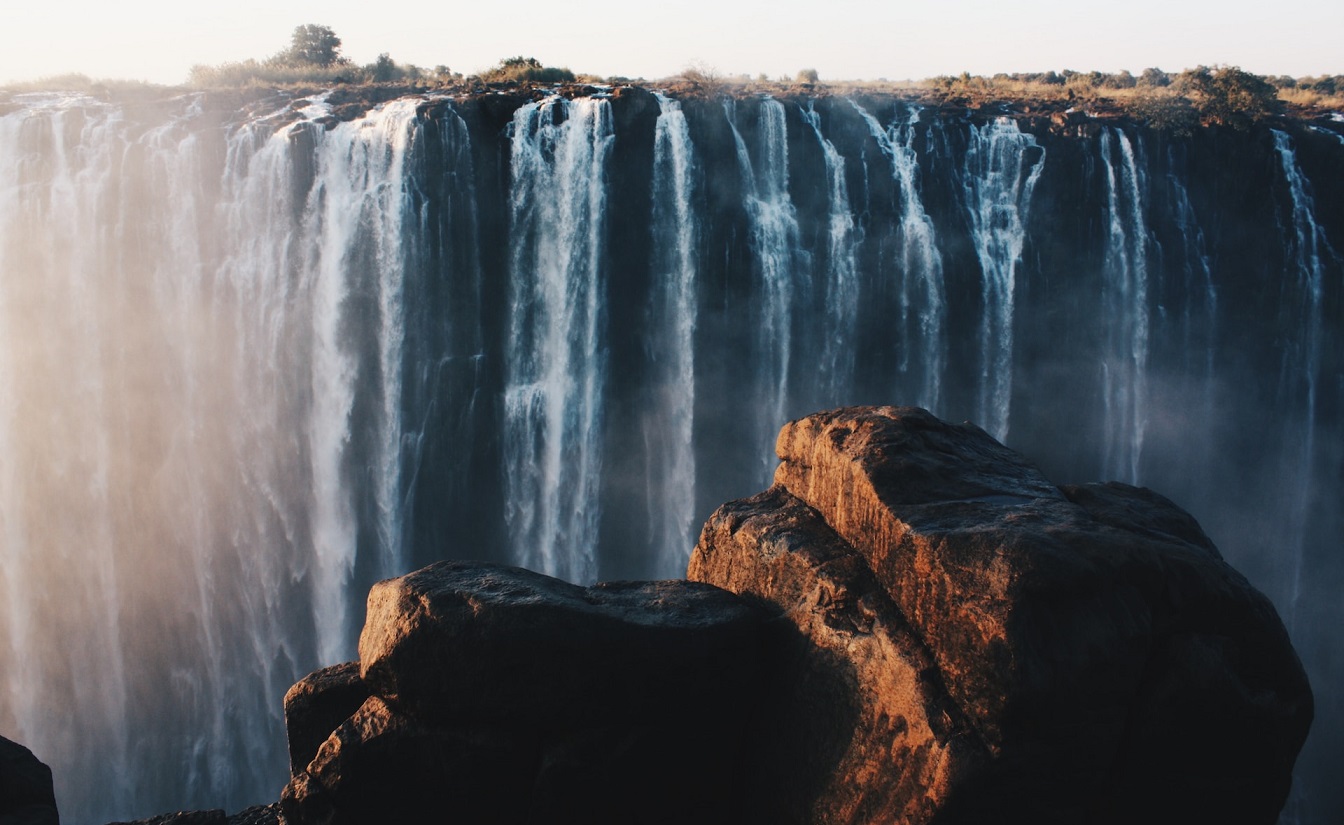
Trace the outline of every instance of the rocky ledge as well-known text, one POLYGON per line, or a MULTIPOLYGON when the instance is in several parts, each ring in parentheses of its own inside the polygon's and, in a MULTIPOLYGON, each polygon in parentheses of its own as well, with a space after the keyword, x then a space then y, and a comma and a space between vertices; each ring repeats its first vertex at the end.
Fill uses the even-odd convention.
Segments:
MULTIPOLYGON (((358 661, 317 671, 284 698, 293 775, 277 804, 227 817, 221 812, 169 814, 145 822, 319 825, 374 822, 628 823, 1274 823, 1289 791, 1292 767, 1312 718, 1312 694, 1273 606, 1226 563, 1192 517, 1152 491, 1114 483, 1056 487, 1023 458, 972 425, 950 425, 917 408, 846 408, 791 422, 779 435, 780 468, 769 491, 721 506, 704 527, 685 581, 573 585, 514 567, 447 561, 374 586, 358 661)), ((33 804, 47 806, 50 788, 30 766, 33 804)))

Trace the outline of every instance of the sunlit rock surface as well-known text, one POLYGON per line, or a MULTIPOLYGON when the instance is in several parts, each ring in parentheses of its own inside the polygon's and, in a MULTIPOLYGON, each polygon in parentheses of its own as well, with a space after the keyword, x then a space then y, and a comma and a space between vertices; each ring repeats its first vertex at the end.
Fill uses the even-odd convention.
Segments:
POLYGON ((371 695, 360 678, 358 661, 331 666, 318 670, 293 685, 284 697, 285 720, 290 756, 291 773, 296 774, 305 768, 317 753, 319 747, 336 728, 356 711, 371 695))
POLYGON ((801 635, 781 680, 775 719, 750 781, 748 806, 777 822, 1274 822, 1288 794, 1293 764, 1312 718, 1312 697, 1300 664, 1273 606, 1222 559, 1191 517, 1151 491, 1119 484, 1055 488, 1034 467, 972 425, 948 425, 921 409, 884 407, 842 409, 791 422, 779 434, 776 485, 764 494, 721 507, 708 522, 690 563, 690 577, 775 603, 801 635), (817 707, 832 709, 825 725, 817 723, 817 707), (799 751, 818 758, 810 765, 791 758, 799 751))

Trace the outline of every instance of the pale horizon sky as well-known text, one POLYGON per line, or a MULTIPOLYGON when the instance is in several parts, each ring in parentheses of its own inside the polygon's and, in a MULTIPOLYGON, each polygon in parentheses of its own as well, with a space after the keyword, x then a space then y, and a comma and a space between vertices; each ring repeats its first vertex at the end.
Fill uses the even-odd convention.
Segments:
POLYGON ((677 3, 643 4, 605 0, 558 4, 521 0, 499 5, 404 2, 387 4, 353 0, 187 3, 177 0, 128 0, 122 3, 2 1, 6 7, 0 27, 0 84, 73 73, 168 84, 185 83, 190 66, 264 58, 287 47, 293 27, 310 22, 330 26, 343 39, 343 53, 358 64, 370 63, 383 51, 399 62, 472 73, 518 54, 583 73, 659 79, 695 64, 728 75, 793 76, 801 68, 816 68, 822 79, 919 79, 944 74, 1062 70, 1139 71, 1151 65, 1173 72, 1198 65, 1231 64, 1262 75, 1344 74, 1344 4, 1336 0, 1194 2, 1190 0, 1144 0, 1107 4, 1029 0, 1011 4, 986 0, 931 2, 839 0, 824 3, 781 0, 767 4, 735 0, 683 0, 677 3))

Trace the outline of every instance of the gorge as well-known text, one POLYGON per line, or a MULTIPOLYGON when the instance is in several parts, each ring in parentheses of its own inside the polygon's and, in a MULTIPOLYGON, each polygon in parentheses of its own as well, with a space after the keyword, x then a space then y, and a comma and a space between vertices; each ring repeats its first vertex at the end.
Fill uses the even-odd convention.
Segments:
POLYGON ((287 774, 280 696, 306 672, 351 659, 371 584, 444 558, 508 562, 584 585, 598 580, 683 577, 702 522, 717 505, 768 485, 775 435, 786 420, 840 405, 902 403, 975 424, 1036 460, 1053 483, 1106 478, 1155 488, 1195 515, 1228 560, 1276 604, 1318 697, 1284 822, 1328 822, 1344 815, 1331 769, 1344 758, 1344 669, 1332 629, 1344 621, 1341 495, 1344 491, 1344 261, 1344 123, 1285 119, 1246 131, 1203 127, 1185 136, 1085 114, 924 107, 884 96, 681 97, 631 87, 576 87, 565 94, 514 92, 455 97, 210 93, 118 101, 52 93, 0 98, 0 520, 0 731, 51 763, 66 821, 89 824, 188 807, 237 809, 274 799, 287 774))

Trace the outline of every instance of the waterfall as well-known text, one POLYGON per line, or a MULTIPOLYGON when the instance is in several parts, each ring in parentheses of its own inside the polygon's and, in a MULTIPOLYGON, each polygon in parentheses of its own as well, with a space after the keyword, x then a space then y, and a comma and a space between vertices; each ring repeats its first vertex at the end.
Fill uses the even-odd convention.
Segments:
POLYGON ((807 279, 799 248, 799 226, 788 186, 789 163, 785 109, 776 99, 761 99, 755 125, 757 145, 749 149, 737 127, 732 101, 725 102, 725 112, 732 131, 744 187, 751 242, 761 290, 759 311, 753 320, 757 327, 760 410, 755 414, 760 424, 759 442, 762 452, 762 475, 767 478, 775 466, 770 449, 780 422, 787 419, 790 369, 793 344, 793 316, 797 285, 807 279))
MULTIPOLYGON (((1169 150, 1167 183, 1171 195, 1173 215, 1182 240, 1181 259, 1183 273, 1185 277, 1184 290, 1187 295, 1200 296, 1200 300, 1190 300, 1184 305, 1182 338, 1187 352, 1199 358, 1205 384, 1212 383, 1214 364, 1214 320, 1217 316, 1218 304, 1217 289, 1213 279, 1213 270, 1204 233, 1191 203, 1187 186, 1175 172, 1176 162, 1173 153, 1169 150), (1194 313, 1197 309, 1202 314, 1209 327, 1202 331, 1201 340, 1196 339, 1194 313)), ((1211 413, 1211 396, 1205 408, 1211 413)))
MULTIPOLYGON (((286 773, 281 696, 306 671, 352 658, 364 598, 372 581, 442 557, 506 560, 573 580, 678 575, 707 508, 758 490, 775 466, 771 445, 785 418, 856 399, 924 405, 951 419, 973 418, 1063 482, 1108 478, 1149 483, 1197 516, 1231 561, 1277 600, 1321 696, 1339 688, 1344 672, 1326 653, 1344 576, 1339 549, 1343 389, 1339 371, 1340 199, 1324 188, 1342 144, 1301 125, 1178 136, 1095 122, 1087 137, 1053 131, 1044 118, 955 117, 874 95, 857 100, 682 99, 624 88, 572 100, 495 95, 395 100, 352 118, 339 94, 302 98, 205 94, 119 104, 76 95, 13 95, 0 110, 0 729, 53 765, 64 819, 88 825, 192 807, 237 809, 274 799, 286 773)), ((1313 813, 1344 810, 1328 779, 1344 754, 1341 714, 1326 702, 1298 769, 1313 813)))
POLYGON ((1042 171, 1044 152, 1037 147, 1035 136, 1022 133, 1012 119, 1001 117, 980 127, 970 126, 963 181, 965 201, 982 276, 982 315, 980 331, 980 389, 978 421, 992 436, 1002 441, 1008 433, 1012 388, 1014 297, 1017 267, 1025 244, 1027 215, 1033 191, 1042 171))
POLYGON ((1147 264, 1147 227, 1141 191, 1143 184, 1130 139, 1118 128, 1106 128, 1102 130, 1100 152, 1105 168, 1107 225, 1103 267, 1103 300, 1107 310, 1105 352, 1102 363, 1105 444, 1102 465, 1104 477, 1138 484, 1147 414, 1147 368, 1149 344, 1148 275, 1147 264))
POLYGON ((897 121, 887 130, 856 102, 851 100, 851 104, 867 125, 871 136, 891 165, 891 172, 900 197, 901 277, 899 292, 899 352, 900 392, 911 403, 936 412, 940 411, 946 346, 944 327, 947 312, 942 257, 938 249, 934 224, 926 212, 920 195, 918 155, 915 149, 917 109, 910 108, 906 122, 897 121))
POLYGON ((377 372, 379 389, 369 462, 380 554, 375 570, 381 578, 403 569, 399 494, 401 363, 404 330, 402 305, 406 223, 414 219, 404 172, 418 101, 402 99, 355 122, 342 123, 324 137, 315 156, 317 171, 309 198, 304 236, 320 240, 306 250, 302 278, 313 292, 312 413, 307 429, 314 487, 314 541, 319 655, 322 661, 335 661, 348 654, 349 640, 358 634, 347 596, 356 558, 357 524, 346 466, 360 357, 350 343, 355 295, 370 294, 375 327, 367 333, 377 349, 367 368, 377 372))
POLYGON ((239 807, 272 797, 284 771, 279 696, 317 661, 341 661, 353 652, 355 605, 348 597, 360 553, 351 472, 367 467, 372 508, 380 512, 373 575, 402 566, 397 515, 401 262, 406 232, 404 162, 413 142, 414 102, 394 103, 330 130, 263 117, 232 130, 216 127, 197 101, 150 128, 88 98, 52 98, 0 118, 0 258, 9 277, 0 282, 0 375, 7 390, 0 414, 0 514, 6 611, 1 635, 19 666, 5 668, 0 719, 53 764, 62 813, 73 822, 178 808, 195 799, 239 807), (352 425, 357 385, 370 395, 365 437, 352 425))
POLYGON ((652 186, 653 208, 653 282, 647 314, 652 373, 648 379, 653 395, 653 410, 643 423, 646 464, 646 511, 649 544, 657 563, 656 576, 674 578, 684 575, 699 525, 694 522, 696 461, 694 451, 695 369, 694 342, 697 314, 698 256, 699 232, 693 209, 695 158, 688 125, 679 103, 658 93, 660 113, 656 122, 652 186))
POLYGON ((606 375, 604 250, 607 160, 614 138, 609 101, 593 98, 572 101, 555 97, 519 108, 512 121, 510 244, 514 253, 511 258, 504 426, 506 515, 515 561, 525 567, 576 582, 590 583, 595 578, 602 435, 602 401, 606 375))
POLYGON ((1314 469, 1317 458, 1316 435, 1317 426, 1318 380, 1321 364, 1323 337, 1323 307, 1325 287, 1325 255, 1335 255, 1315 217, 1315 207, 1309 185, 1299 169, 1291 137, 1278 129, 1272 131, 1276 152, 1291 201, 1291 232, 1286 236, 1287 256, 1284 282, 1292 286, 1289 304, 1293 311, 1293 338, 1283 350, 1280 382, 1294 398, 1288 403, 1298 408, 1300 430, 1295 440, 1291 434, 1284 456, 1284 487, 1287 492, 1285 543, 1290 549, 1286 621, 1291 631, 1294 627, 1301 593, 1307 526, 1313 505, 1314 469))
POLYGON ((838 404, 853 385, 855 365, 855 340, 854 331, 857 322, 860 296, 859 281, 855 256, 858 237, 850 203, 845 175, 845 161, 831 142, 822 135, 820 115, 816 111, 812 102, 802 113, 804 122, 809 125, 823 151, 828 195, 826 275, 825 280, 825 319, 820 363, 817 370, 820 375, 820 394, 826 404, 838 404))

